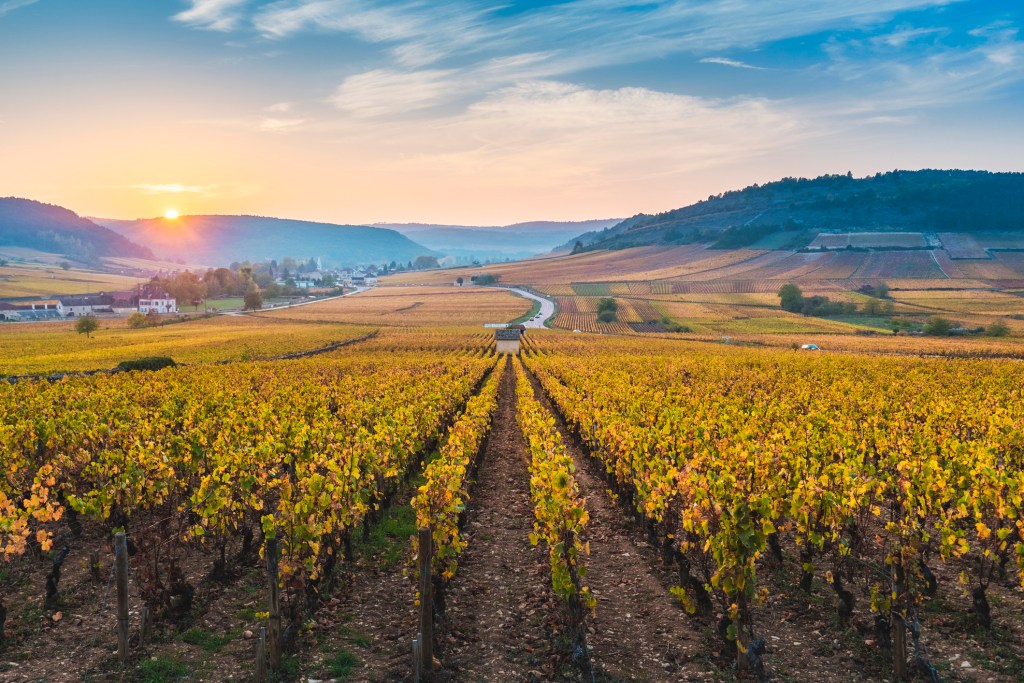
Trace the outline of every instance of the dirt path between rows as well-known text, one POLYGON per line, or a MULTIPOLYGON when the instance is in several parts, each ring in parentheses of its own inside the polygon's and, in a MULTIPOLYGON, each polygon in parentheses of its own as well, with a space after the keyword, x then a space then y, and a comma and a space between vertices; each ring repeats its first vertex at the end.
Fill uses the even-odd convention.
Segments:
POLYGON ((558 656, 553 653, 552 633, 557 631, 558 607, 550 588, 550 571, 545 550, 530 545, 528 537, 533 527, 533 511, 530 496, 526 443, 516 421, 515 375, 509 366, 502 380, 494 422, 477 473, 464 532, 468 545, 460 560, 457 573, 448 587, 446 612, 437 653, 443 665, 435 680, 497 683, 508 681, 555 680, 561 676, 558 656))
POLYGON ((589 619, 593 663, 598 681, 693 681, 713 679, 717 671, 702 659, 707 646, 691 620, 672 597, 661 577, 656 551, 627 522, 623 512, 607 493, 607 487, 598 474, 600 464, 585 454, 534 377, 530 377, 537 396, 554 416, 567 451, 576 465, 576 478, 590 513, 586 540, 590 544, 586 581, 597 601, 596 615, 589 619))

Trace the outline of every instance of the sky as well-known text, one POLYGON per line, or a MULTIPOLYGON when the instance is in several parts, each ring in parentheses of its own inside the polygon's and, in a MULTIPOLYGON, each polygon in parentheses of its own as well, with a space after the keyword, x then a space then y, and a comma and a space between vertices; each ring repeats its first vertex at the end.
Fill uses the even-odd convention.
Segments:
POLYGON ((1018 0, 700 0, 658 1, 572 0, 483 2, 474 0, 0 0, 0 196, 20 196, 65 206, 80 214, 111 218, 153 217, 173 208, 183 213, 253 214, 343 223, 410 222, 493 225, 529 220, 581 220, 666 211, 723 191, 791 176, 929 168, 1024 171, 1024 4, 1018 0))

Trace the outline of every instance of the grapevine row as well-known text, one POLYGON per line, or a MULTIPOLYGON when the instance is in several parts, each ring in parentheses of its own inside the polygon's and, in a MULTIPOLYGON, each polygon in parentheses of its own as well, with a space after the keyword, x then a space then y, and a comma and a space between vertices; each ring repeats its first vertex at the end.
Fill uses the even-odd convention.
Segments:
MULTIPOLYGON (((916 606, 936 589, 930 562, 955 562, 982 627, 991 622, 984 591, 1015 562, 1024 569, 1024 414, 1021 369, 1006 363, 857 358, 804 360, 748 351, 653 353, 624 345, 614 353, 578 349, 585 341, 550 343, 544 354, 531 354, 527 362, 561 412, 606 469, 609 478, 666 542, 666 554, 680 563, 680 586, 674 591, 690 610, 711 613, 714 600, 725 617, 720 628, 736 645, 738 664, 760 668, 762 647, 753 624, 754 608, 766 598, 766 587, 758 585, 758 566, 767 551, 781 559, 783 542, 790 542, 801 565, 800 586, 808 592, 821 574, 835 593, 840 620, 848 620, 855 609, 854 582, 868 587, 877 628, 896 639, 920 633, 916 606)), ((902 664, 897 641, 893 655, 898 674, 902 664)))

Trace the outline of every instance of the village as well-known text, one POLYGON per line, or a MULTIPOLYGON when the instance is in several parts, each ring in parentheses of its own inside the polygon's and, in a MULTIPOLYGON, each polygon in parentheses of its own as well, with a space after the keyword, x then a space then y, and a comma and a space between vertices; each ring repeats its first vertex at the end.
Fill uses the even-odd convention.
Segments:
MULTIPOLYGON (((194 313, 198 313, 200 304, 204 304, 203 312, 231 310, 242 306, 232 306, 233 297, 209 297, 203 296, 181 301, 158 282, 173 281, 181 276, 190 277, 199 282, 199 278, 189 271, 154 277, 152 282, 121 290, 86 293, 0 299, 0 322, 51 322, 79 318, 83 316, 125 317, 135 313, 146 315, 177 315, 187 312, 183 309, 191 304, 194 313), (226 305, 216 305, 226 301, 226 305)), ((328 270, 321 267, 314 271, 292 274, 286 271, 270 280, 273 292, 280 293, 267 307, 292 304, 297 299, 309 300, 323 294, 348 289, 359 289, 376 286, 378 281, 376 269, 350 268, 328 270)))

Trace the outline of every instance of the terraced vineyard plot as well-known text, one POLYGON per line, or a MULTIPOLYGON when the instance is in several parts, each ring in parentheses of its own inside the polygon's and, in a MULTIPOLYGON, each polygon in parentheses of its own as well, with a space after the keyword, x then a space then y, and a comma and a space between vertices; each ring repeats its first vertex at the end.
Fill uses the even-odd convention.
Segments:
POLYGON ((982 247, 972 235, 961 233, 937 233, 945 250, 951 259, 986 259, 991 258, 990 254, 982 247))
POLYGON ((179 362, 195 363, 262 359, 312 350, 365 336, 376 329, 368 326, 341 324, 309 324, 295 321, 249 317, 221 316, 149 328, 129 329, 123 319, 101 320, 99 329, 88 338, 75 332, 72 323, 11 324, 4 327, 0 339, 0 374, 8 375, 101 369, 110 369, 122 361, 154 356, 168 356, 179 362))
POLYGON ((463 326, 478 327, 486 323, 503 323, 517 318, 530 310, 531 302, 502 289, 479 287, 380 287, 355 295, 293 309, 261 313, 261 317, 272 319, 343 322, 352 324, 397 327, 440 327, 463 326))
POLYGON ((946 277, 938 265, 930 251, 907 251, 905 252, 874 252, 867 254, 862 264, 854 274, 853 278, 932 278, 936 279, 946 277))

